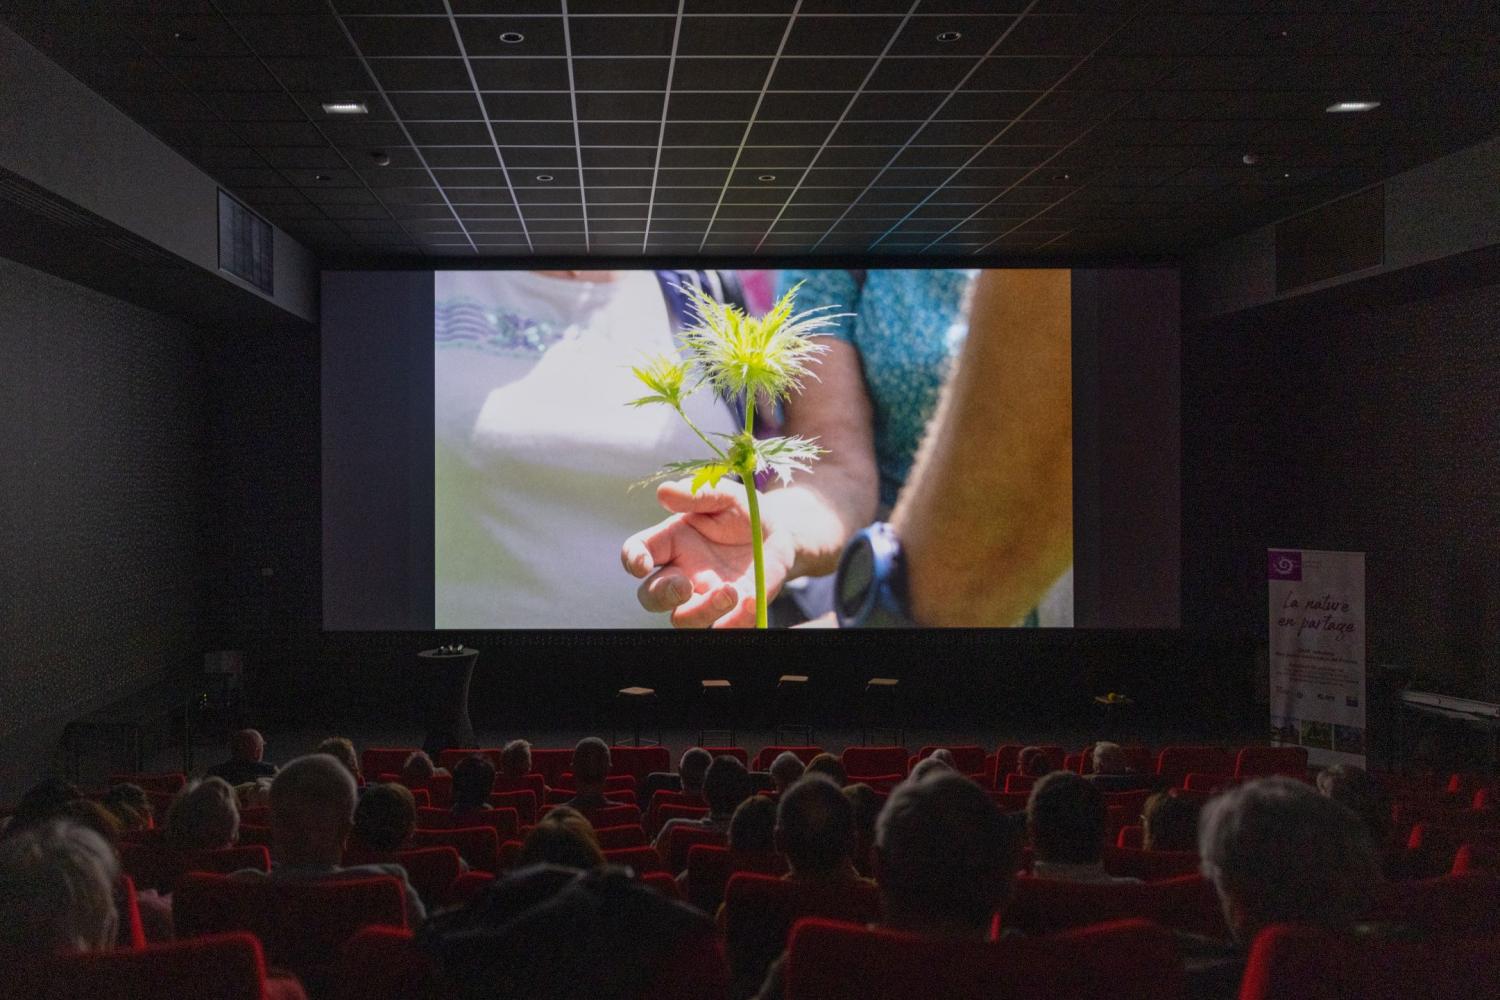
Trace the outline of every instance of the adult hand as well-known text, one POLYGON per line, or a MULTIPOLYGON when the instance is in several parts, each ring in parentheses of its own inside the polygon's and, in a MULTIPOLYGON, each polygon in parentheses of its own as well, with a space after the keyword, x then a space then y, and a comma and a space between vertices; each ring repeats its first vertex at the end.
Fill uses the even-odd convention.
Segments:
MULTIPOLYGON (((704 488, 693 494, 687 480, 663 483, 657 490, 658 502, 673 515, 626 540, 621 555, 626 571, 643 580, 637 596, 647 612, 670 612, 673 625, 680 628, 753 627, 755 623, 755 594, 749 513, 743 485, 723 481, 717 488, 704 488)), ((788 532, 777 527, 775 515, 763 496, 761 525, 764 545, 766 591, 768 601, 776 596, 786 579, 795 559, 795 546, 788 532)))

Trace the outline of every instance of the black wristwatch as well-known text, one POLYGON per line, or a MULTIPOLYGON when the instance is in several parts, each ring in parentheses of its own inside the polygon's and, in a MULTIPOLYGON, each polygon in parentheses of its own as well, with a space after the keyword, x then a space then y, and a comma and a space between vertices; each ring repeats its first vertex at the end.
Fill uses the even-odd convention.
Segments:
POLYGON ((834 601, 837 620, 840 628, 910 627, 914 625, 910 615, 905 560, 899 540, 890 525, 884 522, 876 522, 854 534, 843 549, 836 571, 834 601))

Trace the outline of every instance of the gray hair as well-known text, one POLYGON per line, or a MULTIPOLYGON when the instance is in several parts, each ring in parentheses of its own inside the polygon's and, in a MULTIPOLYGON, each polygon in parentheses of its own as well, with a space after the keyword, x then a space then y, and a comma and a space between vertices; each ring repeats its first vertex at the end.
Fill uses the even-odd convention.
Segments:
POLYGON ((235 790, 222 778, 211 777, 188 784, 173 800, 166 819, 169 834, 177 846, 187 849, 217 849, 234 843, 237 838, 240 819, 235 790))
POLYGON ((1101 741, 1094 745, 1092 753, 1092 769, 1095 774, 1110 775, 1128 774, 1129 770, 1128 763, 1122 747, 1118 743, 1105 741, 1101 741))
POLYGON ((351 828, 357 796, 357 789, 352 775, 338 759, 330 755, 317 753, 294 759, 280 770, 272 782, 270 796, 275 846, 279 856, 286 852, 299 859, 308 850, 331 853, 342 848, 341 838, 351 828))
POLYGON ((1287 777, 1270 777, 1236 786, 1206 803, 1198 826, 1202 873, 1214 883, 1236 938, 1247 943, 1260 928, 1275 922, 1305 923, 1337 929, 1350 926, 1369 906, 1371 889, 1382 877, 1373 844, 1363 824, 1350 810, 1322 796, 1308 785, 1287 777))
POLYGON ((769 768, 769 772, 779 788, 786 789, 799 779, 805 771, 805 766, 801 759, 794 753, 790 751, 783 751, 772 762, 769 768))
POLYGON ((580 784, 602 784, 609 774, 611 766, 611 752, 608 744, 596 737, 589 737, 579 741, 575 747, 572 759, 572 768, 576 782, 580 784))
POLYGON ((113 894, 120 868, 113 850, 96 832, 69 821, 59 820, 29 828, 0 842, 0 954, 9 958, 39 958, 58 950, 85 951, 106 949, 114 942, 119 918, 113 894))
POLYGON ((920 781, 937 774, 950 773, 957 773, 952 765, 934 754, 917 762, 911 771, 908 780, 915 781, 920 781))
POLYGON ((514 739, 505 744, 499 755, 500 772, 509 776, 522 777, 531 771, 532 767, 531 743, 524 739, 514 739))
POLYGON ((700 747, 693 747, 684 752, 679 761, 678 770, 683 792, 700 792, 707 772, 713 760, 712 754, 700 747))

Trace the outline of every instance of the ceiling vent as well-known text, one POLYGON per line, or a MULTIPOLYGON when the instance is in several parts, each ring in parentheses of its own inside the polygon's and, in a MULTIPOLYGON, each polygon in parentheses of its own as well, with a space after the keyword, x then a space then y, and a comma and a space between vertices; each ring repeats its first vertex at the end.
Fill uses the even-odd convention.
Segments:
POLYGON ((1383 265, 1385 260, 1385 185, 1378 185, 1281 222, 1275 226, 1276 272, 1277 293, 1281 294, 1383 265))
POLYGON ((273 295, 274 273, 274 235, 271 225, 221 188, 218 195, 218 245, 220 269, 246 282, 268 295, 273 295))

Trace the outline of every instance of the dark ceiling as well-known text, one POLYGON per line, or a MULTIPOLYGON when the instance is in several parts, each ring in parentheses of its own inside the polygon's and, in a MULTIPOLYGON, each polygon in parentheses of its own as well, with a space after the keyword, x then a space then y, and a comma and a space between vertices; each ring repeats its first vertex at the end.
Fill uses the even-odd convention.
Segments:
POLYGON ((4 21, 327 260, 397 260, 419 255, 987 255, 999 258, 1175 256, 1311 206, 1500 131, 1500 15, 1492 2, 1121 0, 512 0, 0 0, 4 21), (339 99, 365 102, 368 115, 333 118, 320 105, 339 99), (1370 113, 1326 114, 1327 105, 1346 98, 1381 101, 1370 113))

